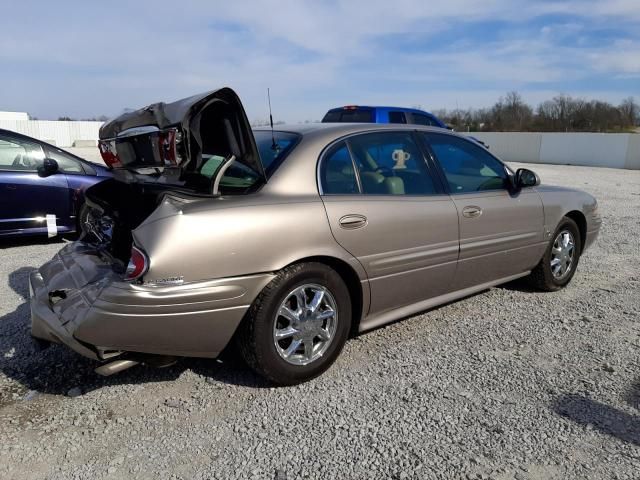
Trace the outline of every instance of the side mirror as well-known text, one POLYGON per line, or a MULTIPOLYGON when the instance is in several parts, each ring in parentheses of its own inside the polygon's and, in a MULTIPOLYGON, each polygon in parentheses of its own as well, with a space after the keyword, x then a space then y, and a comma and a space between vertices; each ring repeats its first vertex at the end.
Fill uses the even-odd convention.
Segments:
POLYGON ((51 158, 44 158, 42 165, 37 168, 38 175, 43 178, 50 176, 59 172, 59 166, 57 161, 51 158))
POLYGON ((530 170, 521 168, 516 171, 514 180, 515 186, 519 189, 529 187, 534 187, 540 185, 540 179, 537 174, 530 170))

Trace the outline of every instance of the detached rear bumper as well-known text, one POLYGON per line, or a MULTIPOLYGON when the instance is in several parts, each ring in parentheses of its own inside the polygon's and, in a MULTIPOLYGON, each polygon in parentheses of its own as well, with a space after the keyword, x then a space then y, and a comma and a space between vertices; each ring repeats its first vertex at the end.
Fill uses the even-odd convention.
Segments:
POLYGON ((263 274, 189 283, 177 286, 156 287, 125 282, 86 245, 77 242, 64 248, 52 260, 30 275, 32 331, 34 337, 65 344, 80 354, 90 358, 102 360, 126 351, 168 355, 214 357, 226 346, 253 300, 272 278, 272 274, 263 274))
POLYGON ((42 276, 38 271, 31 273, 29 280, 31 316, 31 335, 34 337, 56 343, 63 343, 78 353, 86 357, 98 360, 99 358, 96 351, 86 347, 79 342, 73 337, 72 332, 65 328, 61 320, 53 311, 49 306, 48 292, 45 288, 42 276))

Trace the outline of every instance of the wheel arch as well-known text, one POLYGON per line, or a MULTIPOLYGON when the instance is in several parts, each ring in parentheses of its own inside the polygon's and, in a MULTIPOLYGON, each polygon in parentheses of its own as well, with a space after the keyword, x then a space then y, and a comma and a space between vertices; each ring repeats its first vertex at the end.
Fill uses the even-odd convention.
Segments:
POLYGON ((585 215, 581 212, 577 210, 573 210, 565 214, 565 217, 567 217, 574 221, 577 224, 580 235, 580 239, 581 253, 584 248, 586 240, 587 228, 587 223, 585 215))
POLYGON ((303 258, 289 264, 288 266, 296 264, 314 262, 324 264, 336 271, 344 281, 349 293, 351 299, 352 315, 351 336, 355 335, 358 331, 358 327, 362 319, 365 308, 365 297, 368 293, 364 291, 362 284, 361 279, 355 269, 345 261, 340 258, 322 255, 317 256, 312 256, 303 258))

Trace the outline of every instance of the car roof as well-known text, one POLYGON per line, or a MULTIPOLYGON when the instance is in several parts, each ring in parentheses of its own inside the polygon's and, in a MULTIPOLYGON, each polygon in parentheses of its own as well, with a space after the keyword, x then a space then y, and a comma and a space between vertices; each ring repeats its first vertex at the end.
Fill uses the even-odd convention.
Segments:
POLYGON ((396 111, 405 112, 426 114, 433 117, 433 114, 425 110, 413 108, 392 106, 380 106, 358 105, 348 105, 346 106, 331 108, 328 112, 332 112, 351 109, 370 109, 392 111, 396 111))
MULTIPOLYGON (((377 123, 343 123, 317 123, 282 125, 274 126, 274 131, 295 133, 306 136, 334 135, 336 139, 341 136, 362 132, 392 130, 406 130, 411 131, 416 130, 465 137, 454 132, 437 127, 419 125, 415 124, 399 124, 377 123)), ((257 127, 252 130, 257 132, 264 131, 271 131, 270 127, 257 127)))

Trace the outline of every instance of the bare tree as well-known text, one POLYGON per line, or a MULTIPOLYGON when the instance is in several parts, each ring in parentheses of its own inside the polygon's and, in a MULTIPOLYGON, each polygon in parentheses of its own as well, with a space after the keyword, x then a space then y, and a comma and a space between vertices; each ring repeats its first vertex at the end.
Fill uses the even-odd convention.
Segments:
POLYGON ((622 103, 617 107, 620 112, 623 129, 624 128, 634 127, 639 124, 640 111, 640 107, 635 101, 634 97, 628 97, 622 101, 622 103))

